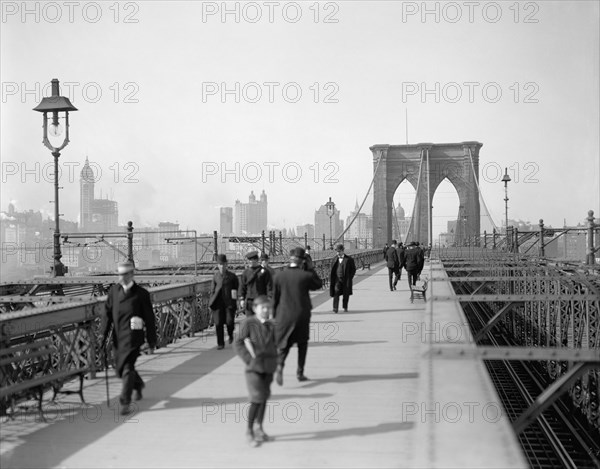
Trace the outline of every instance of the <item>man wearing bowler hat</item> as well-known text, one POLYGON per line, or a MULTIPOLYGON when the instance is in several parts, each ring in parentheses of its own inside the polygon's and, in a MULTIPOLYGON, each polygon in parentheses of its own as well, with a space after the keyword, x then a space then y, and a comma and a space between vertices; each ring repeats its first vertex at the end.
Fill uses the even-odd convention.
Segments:
POLYGON ((290 250, 290 264, 276 274, 274 285, 273 303, 278 354, 278 364, 275 375, 276 383, 283 385, 283 370, 286 359, 292 345, 296 342, 298 349, 298 364, 296 373, 298 381, 304 381, 308 379, 304 374, 304 370, 308 345, 312 305, 309 292, 322 288, 322 281, 313 269, 304 270, 302 266, 304 262, 305 252, 303 248, 298 247, 290 250))
POLYGON ((348 311, 348 306, 349 296, 353 294, 352 286, 353 278, 356 272, 356 267, 353 258, 345 254, 343 244, 339 243, 335 245, 336 256, 331 266, 330 279, 330 296, 333 297, 333 312, 337 314, 339 307, 339 297, 342 296, 342 304, 344 311, 348 311))
POLYGON ((221 253, 217 258, 218 271, 213 276, 211 284, 211 295, 209 301, 209 307, 213 313, 213 321, 215 325, 217 340, 217 348, 220 350, 224 348, 224 326, 226 325, 229 338, 229 344, 233 343, 233 336, 236 306, 237 291, 239 286, 239 282, 237 276, 232 272, 227 269, 227 257, 221 253))
POLYGON ((122 389, 119 400, 122 407, 121 412, 122 416, 128 414, 132 396, 139 401, 142 397, 142 390, 145 386, 143 381, 135 369, 135 363, 146 338, 149 345, 149 353, 153 353, 157 340, 155 320, 149 292, 134 282, 134 263, 126 260, 118 265, 119 280, 117 284, 112 285, 108 292, 103 320, 102 337, 102 349, 113 326, 114 328, 112 339, 115 348, 116 368, 117 375, 122 379, 122 389))
POLYGON ((263 267, 259 264, 259 255, 258 251, 251 251, 245 256, 250 262, 250 267, 244 270, 241 276, 238 294, 240 306, 245 309, 245 313, 247 317, 254 314, 252 307, 253 300, 259 296, 265 295, 271 298, 273 285, 271 275, 268 270, 263 267))

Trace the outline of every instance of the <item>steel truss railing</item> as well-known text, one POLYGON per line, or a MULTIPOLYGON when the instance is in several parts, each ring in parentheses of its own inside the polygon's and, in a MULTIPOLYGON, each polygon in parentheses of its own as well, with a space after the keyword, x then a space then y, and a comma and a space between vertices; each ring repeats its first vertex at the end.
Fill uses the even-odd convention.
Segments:
MULTIPOLYGON (((54 296, 48 295, 48 290, 56 293, 55 289, 41 288, 43 284, 25 282, 13 285, 3 284, 4 294, 12 287, 13 292, 26 291, 29 295, 6 295, 0 298, 3 309, 0 315, 0 348, 5 349, 44 340, 51 339, 56 349, 51 361, 50 373, 76 369, 87 369, 92 379, 103 367, 103 353, 100 349, 101 317, 104 311, 106 295, 94 297, 88 291, 105 293, 116 278, 109 276, 80 279, 78 285, 75 278, 65 278, 62 283, 57 279, 48 279, 50 285, 59 286, 72 282, 78 287, 87 288, 87 296, 76 295, 70 296, 54 296), (12 310, 5 305, 16 305, 22 309, 12 310), (37 298, 35 292, 45 293, 37 298), (50 305, 46 302, 59 303, 50 305)), ((210 291, 210 279, 196 279, 192 276, 182 279, 175 276, 158 276, 146 278, 135 278, 149 288, 157 325, 158 347, 164 347, 182 337, 190 336, 209 327, 211 313, 208 307, 210 291)), ((13 364, 2 365, 0 372, 0 383, 2 387, 26 381, 29 375, 28 371, 32 365, 25 362, 15 368, 13 364)), ((353 256, 358 265, 362 263, 374 263, 382 260, 383 254, 380 249, 354 253, 353 256)), ((332 257, 315 261, 315 269, 326 287, 329 277, 332 257)), ((0 411, 7 409, 7 402, 0 402, 0 411)))
MULTIPOLYGON (((479 347, 478 352, 485 359, 528 360, 542 361, 549 378, 554 382, 514 424, 515 430, 521 432, 565 391, 569 393, 574 405, 594 428, 600 429, 600 271, 589 266, 573 267, 544 261, 536 262, 513 255, 497 255, 493 257, 474 259, 455 257, 440 259, 456 291, 468 291, 472 293, 451 297, 463 303, 484 304, 493 311, 493 315, 482 329, 473 332, 476 342, 483 340, 489 334, 494 334, 499 327, 510 335, 519 347, 494 351, 489 348, 479 347)), ((446 300, 451 298, 433 296, 432 301, 446 300)))

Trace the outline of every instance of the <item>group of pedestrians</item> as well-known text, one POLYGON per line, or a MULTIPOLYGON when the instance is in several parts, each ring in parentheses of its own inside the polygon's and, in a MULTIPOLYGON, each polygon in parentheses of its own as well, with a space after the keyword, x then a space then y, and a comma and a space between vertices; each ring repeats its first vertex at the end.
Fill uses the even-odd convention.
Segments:
POLYGON ((424 266, 425 252, 418 242, 413 241, 404 246, 402 242, 398 244, 396 240, 392 240, 391 246, 385 245, 383 252, 388 270, 389 287, 391 292, 396 290, 396 286, 402 275, 402 269, 406 269, 407 273, 409 288, 412 289, 420 275, 424 266))
MULTIPOLYGON (((307 353, 312 306, 309 292, 323 288, 323 282, 315 270, 311 255, 300 246, 291 250, 289 264, 277 272, 268 265, 268 255, 253 251, 247 254, 250 265, 239 278, 227 268, 228 263, 225 255, 217 255, 218 271, 213 275, 208 306, 212 312, 217 338, 217 350, 225 348, 225 328, 228 335, 229 342, 246 365, 245 372, 250 404, 247 434, 247 442, 254 447, 271 438, 264 432, 262 424, 272 380, 283 386, 283 375, 286 359, 292 346, 296 343, 298 350, 296 377, 299 382, 308 380, 304 373, 307 353), (234 340, 235 317, 238 304, 245 313, 245 319, 241 322, 238 337, 234 340)), ((138 400, 142 398, 143 381, 135 369, 135 364, 143 344, 147 339, 152 354, 157 342, 155 319, 149 292, 134 282, 134 264, 128 261, 118 265, 119 281, 109 290, 102 327, 103 348, 111 331, 116 354, 116 373, 122 380, 122 390, 119 398, 122 416, 129 413, 132 398, 138 400)), ((354 260, 344 252, 344 246, 338 243, 335 247, 336 255, 331 264, 330 275, 330 294, 333 298, 333 312, 338 313, 340 296, 343 310, 347 312, 356 268, 354 260)))

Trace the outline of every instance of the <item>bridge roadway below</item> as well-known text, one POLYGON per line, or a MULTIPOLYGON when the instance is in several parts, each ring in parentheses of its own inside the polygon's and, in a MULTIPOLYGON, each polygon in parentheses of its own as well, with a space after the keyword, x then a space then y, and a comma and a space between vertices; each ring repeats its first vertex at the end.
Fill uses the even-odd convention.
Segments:
MULTIPOLYGON (((132 416, 119 416, 117 398, 121 383, 110 370, 111 408, 107 407, 104 372, 86 382, 84 394, 89 405, 80 404, 77 395, 60 396, 54 405, 46 400, 44 405, 47 422, 41 422, 33 409, 19 411, 13 420, 1 423, 1 468, 35 467, 387 467, 527 467, 518 444, 480 360, 448 361, 449 366, 432 362, 426 351, 434 323, 440 331, 458 323, 457 311, 442 307, 441 316, 424 329, 424 320, 434 312, 420 299, 411 304, 405 272, 396 292, 389 291, 386 266, 377 263, 369 270, 358 271, 348 312, 333 313, 328 290, 314 294, 310 345, 305 373, 311 380, 300 383, 295 378, 296 347, 288 355, 282 388, 273 382, 264 428, 275 440, 252 449, 245 442, 247 395, 242 363, 230 345, 218 351, 213 328, 139 358, 138 369, 146 383, 143 400, 137 402, 132 416)), ((449 283, 430 282, 431 288, 450 288, 449 283)), ((426 266, 424 273, 440 275, 440 271, 426 266)))

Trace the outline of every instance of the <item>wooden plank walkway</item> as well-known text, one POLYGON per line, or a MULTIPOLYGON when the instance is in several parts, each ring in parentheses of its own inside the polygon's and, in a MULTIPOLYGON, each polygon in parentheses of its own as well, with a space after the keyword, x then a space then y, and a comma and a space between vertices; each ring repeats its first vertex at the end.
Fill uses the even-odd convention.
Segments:
POLYGON ((172 344, 150 356, 140 357, 138 368, 147 385, 135 413, 129 417, 120 417, 116 403, 120 382, 113 376, 110 380, 111 408, 106 406, 103 374, 87 383, 85 394, 90 406, 79 405, 76 396, 63 397, 54 405, 46 404, 48 423, 39 422, 34 412, 24 412, 14 421, 3 423, 0 435, 0 461, 2 468, 23 467, 176 467, 415 467, 422 459, 416 455, 419 442, 417 429, 423 416, 413 411, 418 402, 422 335, 410 333, 424 318, 426 304, 421 300, 410 304, 405 272, 396 292, 389 292, 386 268, 380 264, 369 271, 358 271, 348 312, 333 313, 328 291, 315 294, 311 336, 305 373, 311 380, 299 384, 295 377, 296 347, 288 357, 282 388, 274 383, 265 419, 265 430, 276 439, 251 449, 245 442, 247 396, 242 363, 229 346, 218 351, 213 331, 172 344))

